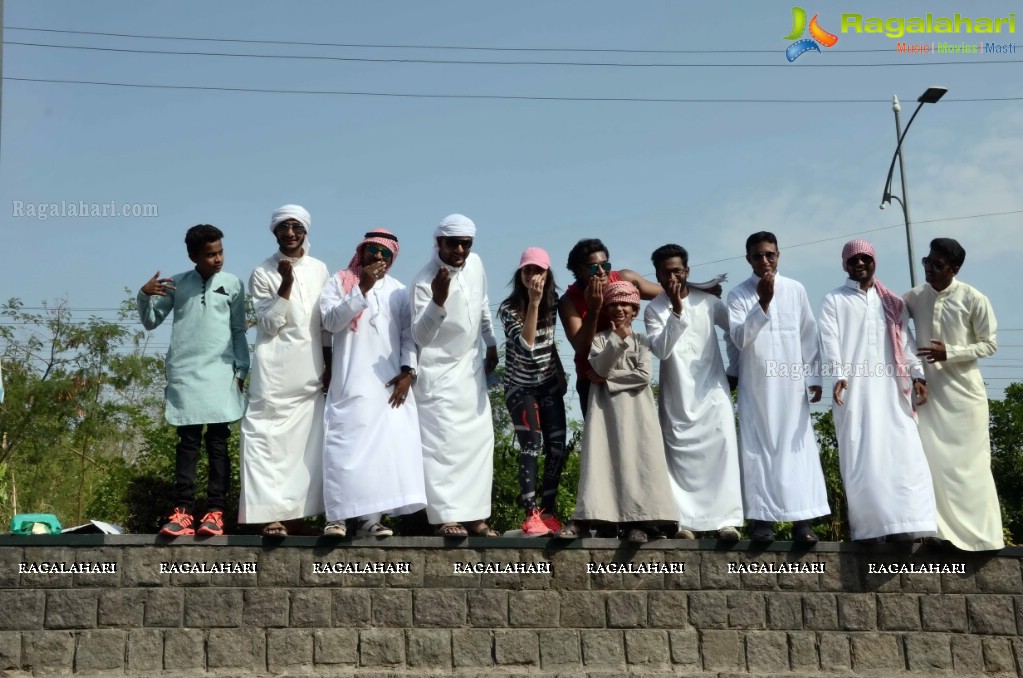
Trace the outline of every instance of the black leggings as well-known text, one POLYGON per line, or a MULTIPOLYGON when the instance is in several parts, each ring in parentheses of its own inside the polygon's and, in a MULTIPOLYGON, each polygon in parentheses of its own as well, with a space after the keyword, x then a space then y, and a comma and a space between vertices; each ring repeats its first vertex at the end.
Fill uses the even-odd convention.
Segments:
POLYGON ((522 504, 527 513, 536 508, 537 458, 542 451, 545 455, 545 461, 540 508, 549 515, 554 515, 556 498, 561 476, 565 463, 566 431, 566 417, 564 401, 559 392, 558 380, 552 380, 534 387, 525 387, 509 384, 506 388, 506 404, 512 419, 520 448, 519 471, 522 504))

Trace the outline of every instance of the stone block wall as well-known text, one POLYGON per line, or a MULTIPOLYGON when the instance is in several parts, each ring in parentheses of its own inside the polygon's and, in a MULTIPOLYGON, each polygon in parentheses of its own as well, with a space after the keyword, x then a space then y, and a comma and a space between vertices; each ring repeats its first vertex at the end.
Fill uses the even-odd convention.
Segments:
POLYGON ((1007 549, 996 556, 940 552, 914 547, 821 544, 809 551, 782 542, 760 551, 743 542, 729 550, 716 550, 714 542, 655 541, 637 549, 604 539, 563 544, 542 540, 466 540, 448 543, 431 537, 329 542, 306 537, 272 542, 253 537, 183 538, 171 543, 150 536, 0 537, 0 676, 65 674, 109 676, 378 675, 454 674, 471 676, 665 674, 692 676, 773 675, 1018 675, 1023 661, 1023 549, 1007 549), (184 572, 214 565, 234 572, 184 572))

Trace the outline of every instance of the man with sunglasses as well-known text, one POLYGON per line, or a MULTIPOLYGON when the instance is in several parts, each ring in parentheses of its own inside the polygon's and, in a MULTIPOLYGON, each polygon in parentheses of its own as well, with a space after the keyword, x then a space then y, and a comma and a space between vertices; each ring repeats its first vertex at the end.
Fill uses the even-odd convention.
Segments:
POLYGON ((927 409, 927 388, 919 358, 914 354, 903 300, 875 277, 876 259, 874 247, 863 239, 849 241, 842 250, 842 265, 848 276, 845 284, 825 296, 819 317, 820 339, 824 360, 834 378, 832 409, 839 448, 840 469, 849 509, 849 520, 853 540, 907 541, 936 534, 934 493, 926 459, 917 428, 916 412, 927 409))
POLYGON ((811 394, 810 402, 819 402, 822 394, 817 328, 803 285, 777 274, 780 253, 775 234, 764 231, 750 235, 746 242, 746 258, 754 273, 728 294, 729 332, 740 353, 738 390, 739 442, 745 514, 753 523, 750 538, 755 541, 773 541, 772 521, 793 521, 793 541, 811 543, 818 539, 809 526, 810 519, 830 513, 817 444, 810 420, 807 392, 811 394))
POLYGON ((991 470, 988 397, 977 360, 993 355, 997 349, 996 335, 997 323, 991 304, 984 294, 955 278, 965 260, 965 249, 952 238, 937 238, 931 241, 929 254, 923 258, 925 282, 905 294, 904 298, 913 321, 928 387, 929 403, 919 414, 919 431, 931 470, 937 507, 938 539, 948 541, 958 549, 970 551, 996 550, 1004 547, 999 502, 991 470))
POLYGON ((322 330, 319 303, 320 294, 329 276, 325 264, 309 255, 308 232, 312 223, 308 211, 298 205, 285 205, 274 211, 269 226, 279 248, 253 271, 248 285, 257 320, 256 334, 247 411, 241 425, 240 479, 241 483, 239 514, 240 523, 263 523, 263 536, 284 537, 288 532, 282 522, 323 513, 323 396, 330 382, 331 336, 322 330))
POLYGON ((598 239, 581 239, 571 250, 568 257, 567 267, 576 278, 559 301, 559 315, 567 337, 574 351, 577 374, 576 388, 579 395, 582 414, 586 416, 591 383, 603 383, 607 381, 594 371, 589 362, 589 355, 594 336, 599 332, 611 328, 610 320, 602 310, 603 290, 606 285, 623 280, 632 283, 638 290, 642 300, 651 300, 661 293, 660 286, 649 281, 634 271, 623 269, 618 271, 612 270, 607 247, 598 239))
POLYGON ((321 296, 320 305, 324 326, 334 337, 334 372, 327 398, 325 424, 324 489, 327 523, 323 534, 333 537, 346 536, 346 519, 357 518, 356 536, 387 537, 393 531, 381 522, 382 514, 402 515, 420 510, 426 505, 419 425, 412 385, 416 378, 417 356, 411 332, 411 315, 407 288, 387 274, 399 254, 398 238, 389 231, 379 228, 365 233, 346 269, 331 277, 321 296))
POLYGON ((486 376, 498 366, 497 343, 492 324, 486 276, 480 257, 471 251, 477 230, 473 222, 461 214, 447 216, 435 230, 433 257, 416 276, 412 285, 412 333, 418 348, 419 374, 414 387, 419 413, 427 503, 427 515, 440 537, 498 536, 486 523, 491 511, 494 439, 486 376))

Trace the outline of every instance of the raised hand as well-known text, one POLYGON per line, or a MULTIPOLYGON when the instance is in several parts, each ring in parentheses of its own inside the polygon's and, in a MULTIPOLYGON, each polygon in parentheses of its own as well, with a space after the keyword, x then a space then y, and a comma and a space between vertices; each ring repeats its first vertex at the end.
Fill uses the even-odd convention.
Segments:
POLYGON ((677 278, 673 276, 668 282, 666 290, 668 297, 671 302, 673 312, 677 314, 681 312, 682 306, 684 283, 677 278))
POLYGON ((146 282, 141 288, 141 292, 148 296, 168 296, 167 291, 172 291, 176 289, 171 283, 174 282, 173 278, 159 278, 160 272, 158 270, 151 279, 146 282))
POLYGON ((603 291, 604 283, 602 279, 595 276, 590 278, 585 291, 588 310, 590 312, 599 312, 603 301, 603 291))
POLYGON ((433 296, 433 300, 438 306, 443 307, 448 296, 451 280, 449 271, 446 267, 441 266, 431 283, 431 288, 433 296))
POLYGON ((611 328, 613 332, 623 339, 625 339, 632 334, 631 322, 627 320, 624 320, 620 323, 612 319, 611 322, 611 328))
POLYGON ((774 271, 767 271, 757 284, 757 291, 759 298, 759 302, 764 311, 766 312, 771 301, 772 301, 774 293, 775 275, 774 271))
POLYGON ((529 304, 539 304, 542 299, 547 273, 545 270, 543 273, 537 274, 530 278, 527 288, 529 304))
POLYGON ((363 267, 360 277, 359 287, 364 296, 370 291, 379 279, 383 277, 386 272, 386 263, 382 261, 377 261, 363 267))
POLYGON ((278 273, 282 276, 282 284, 291 285, 294 280, 294 275, 292 262, 288 259, 282 257, 279 261, 277 269, 278 273))

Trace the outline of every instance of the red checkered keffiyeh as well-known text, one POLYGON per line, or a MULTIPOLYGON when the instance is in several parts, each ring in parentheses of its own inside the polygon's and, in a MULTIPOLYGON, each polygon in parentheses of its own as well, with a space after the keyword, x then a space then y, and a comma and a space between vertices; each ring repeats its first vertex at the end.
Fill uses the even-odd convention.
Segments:
POLYGON ((630 282, 623 280, 609 283, 604 286, 603 291, 602 308, 606 308, 610 303, 630 303, 638 309, 640 305, 640 295, 638 289, 630 282))
MULTIPOLYGON (((904 301, 879 281, 875 276, 873 280, 874 287, 882 303, 897 368, 897 374, 903 385, 903 393, 908 396, 913 388, 908 367, 903 350, 901 322, 904 308, 904 301)), ((876 260, 875 250, 869 242, 861 239, 857 239, 848 242, 842 249, 842 261, 844 266, 850 258, 860 254, 865 254, 876 260)))
MULTIPOLYGON (((371 242, 383 246, 392 252, 391 266, 397 258, 399 249, 397 237, 392 234, 389 230, 380 228, 371 231, 365 234, 364 239, 357 247, 347 269, 337 272, 342 287, 346 296, 358 284, 363 270, 362 261, 364 247, 371 242)), ((353 332, 357 330, 358 322, 362 314, 360 311, 351 322, 351 328, 353 332)))

